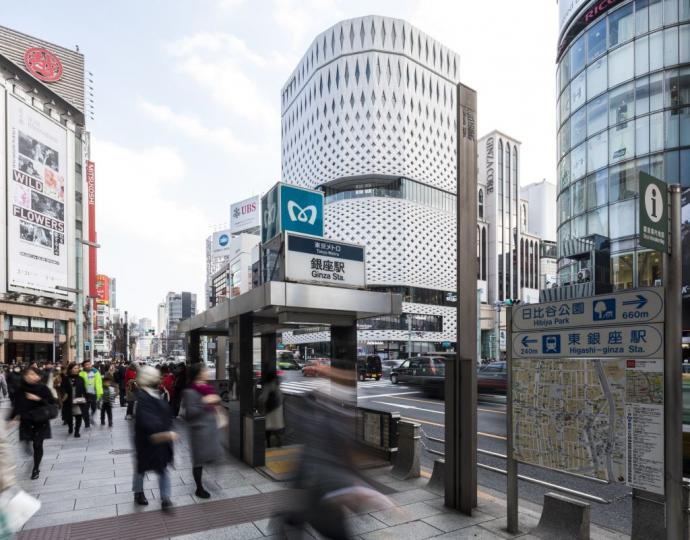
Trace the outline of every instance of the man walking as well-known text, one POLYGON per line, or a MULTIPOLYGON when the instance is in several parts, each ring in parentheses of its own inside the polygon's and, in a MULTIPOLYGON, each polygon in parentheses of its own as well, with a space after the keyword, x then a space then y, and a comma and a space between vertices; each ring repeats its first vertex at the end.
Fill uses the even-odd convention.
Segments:
POLYGON ((87 359, 82 364, 82 371, 78 374, 84 381, 86 392, 86 396, 88 407, 88 413, 85 419, 85 427, 89 429, 91 417, 95 412, 97 407, 97 401, 101 399, 103 392, 102 377, 99 371, 92 366, 92 362, 87 359))

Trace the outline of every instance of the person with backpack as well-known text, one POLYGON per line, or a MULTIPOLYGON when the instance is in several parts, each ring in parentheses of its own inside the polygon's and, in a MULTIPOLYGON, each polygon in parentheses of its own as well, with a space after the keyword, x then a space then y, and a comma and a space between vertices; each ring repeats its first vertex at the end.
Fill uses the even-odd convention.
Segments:
POLYGON ((204 499, 210 498, 210 493, 204 489, 202 482, 203 465, 214 461, 220 458, 222 454, 218 425, 218 417, 216 409, 221 400, 214 388, 208 382, 208 371, 202 363, 191 364, 188 372, 190 383, 183 393, 183 402, 185 410, 184 417, 189 427, 189 433, 193 468, 192 471, 196 486, 195 496, 204 499))
POLYGON ((22 373, 22 380, 15 397, 14 406, 10 415, 10 420, 20 417, 19 439, 27 444, 32 443, 33 447, 33 468, 31 476, 32 480, 39 479, 40 465, 43 455, 43 441, 51 436, 50 420, 58 416, 58 410, 56 401, 48 387, 41 382, 41 374, 36 368, 26 368, 22 373))

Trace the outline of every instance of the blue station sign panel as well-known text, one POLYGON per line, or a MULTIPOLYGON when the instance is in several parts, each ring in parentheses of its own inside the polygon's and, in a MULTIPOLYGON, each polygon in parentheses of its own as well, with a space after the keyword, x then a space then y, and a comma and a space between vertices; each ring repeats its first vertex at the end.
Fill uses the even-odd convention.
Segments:
POLYGON ((277 183, 262 199, 262 242, 265 243, 283 232, 289 231, 317 237, 323 237, 324 231, 324 196, 322 192, 282 183, 277 183))
POLYGON ((514 331, 540 331, 557 330, 562 328, 585 327, 601 325, 624 325, 644 323, 660 323, 664 321, 664 288, 645 288, 632 291, 538 304, 525 304, 513 309, 512 321, 514 331))

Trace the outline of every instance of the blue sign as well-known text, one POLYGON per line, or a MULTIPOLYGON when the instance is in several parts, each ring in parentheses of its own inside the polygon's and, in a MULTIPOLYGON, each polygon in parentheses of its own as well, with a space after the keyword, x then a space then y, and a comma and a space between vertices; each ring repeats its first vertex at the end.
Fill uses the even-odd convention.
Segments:
POLYGON ((560 354, 561 350, 561 336, 557 334, 552 335, 542 335, 542 354, 560 354))
POLYGON ((226 247, 229 243, 229 236, 226 234, 221 234, 218 238, 218 244, 222 247, 226 247))
POLYGON ((262 242, 266 242, 285 231, 290 231, 318 237, 323 237, 324 222, 323 218, 324 204, 324 197, 322 192, 307 189, 278 182, 262 199, 262 242))
POLYGON ((592 306, 592 321, 616 321, 616 298, 606 298, 604 299, 597 299, 592 306))

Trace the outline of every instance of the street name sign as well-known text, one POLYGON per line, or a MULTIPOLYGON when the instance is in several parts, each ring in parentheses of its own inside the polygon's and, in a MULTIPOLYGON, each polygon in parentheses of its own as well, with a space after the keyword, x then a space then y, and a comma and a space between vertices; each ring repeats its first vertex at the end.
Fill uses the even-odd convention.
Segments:
POLYGON ((666 183, 641 171, 639 177, 639 244, 644 247, 666 253, 668 249, 668 187, 666 183))
POLYGON ((563 328, 586 327, 596 324, 605 324, 616 325, 636 323, 657 323, 663 321, 663 288, 648 288, 606 295, 540 304, 525 304, 513 309, 513 328, 520 331, 555 330, 563 328))

